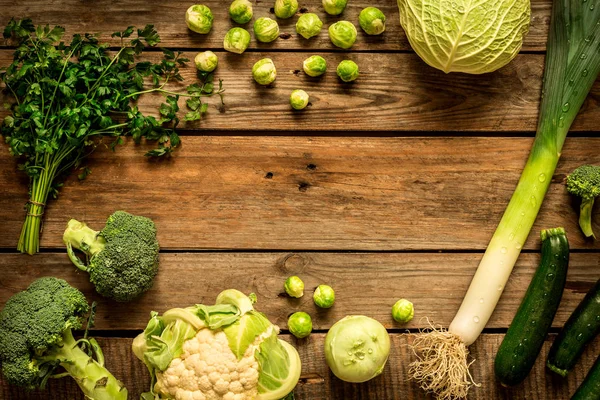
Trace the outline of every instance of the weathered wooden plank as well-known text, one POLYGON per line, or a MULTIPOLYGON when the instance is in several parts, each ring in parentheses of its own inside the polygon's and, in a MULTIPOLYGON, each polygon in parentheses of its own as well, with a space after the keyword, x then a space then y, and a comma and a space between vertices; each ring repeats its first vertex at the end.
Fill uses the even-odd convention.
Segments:
MULTIPOLYGON (((62 247, 62 233, 69 217, 84 220, 99 230, 113 210, 120 209, 149 216, 157 222, 160 242, 165 249, 381 250, 406 250, 485 249, 513 191, 527 157, 532 140, 528 138, 462 137, 453 138, 387 137, 371 138, 349 137, 203 137, 185 136, 183 146, 171 160, 151 161, 141 155, 150 147, 127 144, 114 153, 101 147, 88 161, 93 174, 81 183, 73 176, 67 180, 58 201, 50 201, 44 218, 43 247, 62 247)), ((526 249, 539 249, 539 229, 563 225, 569 233, 572 249, 600 249, 599 241, 585 240, 577 225, 579 204, 566 193, 564 181, 566 175, 583 163, 600 164, 600 138, 568 138, 560 163, 526 249)), ((27 198, 27 183, 4 147, 0 153, 0 246, 15 248, 24 216, 23 206, 27 198)), ((600 233, 600 216, 595 211, 594 229, 600 233)))
MULTIPOLYGON (((302 72, 302 62, 309 55, 305 53, 252 53, 241 56, 229 53, 218 53, 221 58, 217 76, 224 81, 226 106, 221 110, 219 99, 211 99, 209 113, 202 121, 182 125, 182 127, 208 133, 215 130, 253 132, 291 131, 301 133, 324 131, 390 132, 436 131, 441 132, 474 132, 489 131, 534 132, 536 128, 544 59, 543 55, 520 55, 507 67, 488 75, 446 74, 428 67, 414 54, 353 54, 348 56, 358 62, 362 75, 353 84, 342 84, 334 71, 339 62, 349 55, 343 54, 326 55, 329 65, 328 72, 320 79, 310 78, 302 72), (260 86, 253 81, 251 74, 252 65, 262 57, 272 57, 278 69, 278 80, 270 87, 260 86), (311 96, 311 106, 302 112, 293 111, 289 104, 289 94, 296 88, 304 88, 311 96)), ((573 126, 571 131, 597 131, 600 118, 600 83, 596 83, 573 126)), ((164 101, 164 96, 156 94, 142 97, 141 107, 144 112, 156 113, 159 103, 164 101)), ((188 85, 196 81, 195 68, 191 65, 182 71, 188 85)), ((0 65, 7 65, 12 57, 11 51, 0 51, 0 65)), ((12 100, 5 95, 0 94, 0 105, 12 100)), ((9 112, 2 107, 0 111, 0 120, 9 112)), ((192 59, 195 54, 185 54, 192 59)))
MULTIPOLYGON (((300 341, 285 335, 286 340, 293 342, 298 348, 302 362, 302 372, 300 381, 294 391, 296 399, 317 400, 374 400, 409 400, 429 398, 412 382, 407 380, 408 363, 414 358, 408 346, 411 336, 393 333, 390 357, 382 375, 366 383, 360 384, 345 383, 336 378, 329 370, 325 362, 323 351, 324 334, 313 334, 307 339, 300 341)), ((471 347, 472 355, 476 360, 471 369, 476 382, 481 383, 481 387, 475 387, 470 391, 469 399, 476 400, 517 399, 540 400, 566 400, 576 389, 593 363, 600 349, 600 341, 596 340, 586 351, 574 370, 564 379, 548 371, 544 366, 545 358, 551 344, 552 335, 546 343, 530 375, 521 385, 510 389, 503 388, 495 379, 493 372, 493 358, 503 338, 502 334, 485 334, 471 347)), ((123 381, 129 391, 129 398, 136 399, 143 392, 149 390, 150 381, 146 367, 130 351, 131 339, 100 339, 100 343, 106 357, 106 364, 113 374, 123 381)), ((78 400, 83 398, 75 382, 69 378, 50 381, 47 390, 28 392, 23 389, 10 386, 0 377, 0 397, 13 400, 62 400, 67 399, 78 400)))
MULTIPOLYGON (((296 311, 307 311, 313 316, 315 329, 326 329, 343 316, 351 314, 364 314, 376 318, 388 328, 421 328, 429 326, 426 318, 437 324, 448 325, 458 309, 480 259, 481 254, 441 253, 402 253, 398 254, 356 253, 171 253, 161 254, 161 270, 152 290, 133 303, 120 304, 100 298, 88 281, 87 275, 74 267, 64 253, 47 253, 30 257, 18 254, 4 254, 0 259, 0 307, 14 294, 24 289, 35 279, 42 276, 54 276, 63 278, 82 290, 90 300, 99 301, 96 322, 97 329, 143 329, 152 310, 163 312, 171 308, 201 303, 212 304, 219 292, 227 288, 235 288, 246 293, 255 292, 258 297, 258 309, 266 313, 273 322, 284 328, 289 315, 296 311), (399 297, 409 298, 415 305, 415 317, 409 325, 399 325, 391 319, 391 307, 399 297), (331 285, 336 292, 336 303, 332 309, 320 310, 312 303, 313 288, 324 283, 331 285), (283 283, 289 275, 298 275, 306 282, 305 296, 298 300, 289 298, 283 294, 283 283)), ((554 325, 560 327, 596 280, 600 269, 600 253, 572 253, 567 286, 554 325)), ((538 254, 522 254, 500 302, 487 328, 505 328, 509 326, 539 261, 538 254)))
MULTIPOLYGON (((228 29, 237 25, 229 19, 228 11, 229 1, 219 0, 203 0, 202 4, 209 5, 214 15, 213 30, 207 35, 200 35, 188 30, 185 21, 185 11, 192 3, 179 0, 164 2, 149 2, 141 0, 133 0, 116 2, 109 0, 95 1, 92 8, 87 3, 75 0, 50 1, 25 3, 13 0, 1 0, 0 7, 4 11, 0 16, 0 26, 4 27, 11 17, 31 17, 36 24, 58 24, 67 28, 67 38, 74 33, 100 32, 108 42, 110 33, 121 30, 130 25, 142 27, 146 24, 154 24, 162 37, 161 46, 206 49, 223 49, 223 38, 228 29)), ((310 40, 305 39, 296 34, 295 27, 297 16, 286 20, 278 20, 281 30, 282 38, 270 44, 262 44, 253 37, 250 49, 313 50, 326 51, 339 50, 332 45, 327 34, 327 27, 332 23, 342 19, 352 21, 357 27, 360 33, 352 51, 398 51, 410 49, 408 41, 399 23, 398 9, 395 1, 362 2, 350 1, 343 15, 335 17, 327 15, 321 5, 321 0, 307 0, 301 2, 301 12, 316 12, 323 21, 324 25, 320 35, 310 40), (365 6, 376 6, 384 12, 387 18, 387 31, 381 36, 368 36, 358 27, 358 15, 365 6)), ((530 31, 524 42, 524 51, 534 51, 545 50, 550 12, 551 0, 533 0, 530 31)), ((275 18, 272 9, 275 1, 256 1, 254 5, 254 20, 243 27, 252 31, 252 24, 257 18, 266 16, 275 18)), ((114 45, 119 43, 115 40, 111 40, 114 45)))

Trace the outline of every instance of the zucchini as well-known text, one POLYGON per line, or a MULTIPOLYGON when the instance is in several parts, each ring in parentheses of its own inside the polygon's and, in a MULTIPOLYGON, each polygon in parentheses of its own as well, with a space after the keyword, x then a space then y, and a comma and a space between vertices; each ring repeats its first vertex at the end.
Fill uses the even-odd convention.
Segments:
POLYGON ((600 330, 600 280, 598 280, 594 286, 590 289, 584 298, 571 315, 560 332, 550 349, 547 362, 548 368, 564 377, 574 366, 584 350, 585 346, 599 334, 600 330))
POLYGON ((588 373, 586 377, 573 396, 572 396, 571 400, 600 400, 600 355, 588 373))
POLYGON ((541 261, 515 316, 496 355, 495 362, 495 374, 498 380, 505 386, 512 386, 520 383, 526 378, 534 364, 544 342, 560 302, 566 281, 569 258, 569 245, 564 228, 555 228, 542 231, 541 261))

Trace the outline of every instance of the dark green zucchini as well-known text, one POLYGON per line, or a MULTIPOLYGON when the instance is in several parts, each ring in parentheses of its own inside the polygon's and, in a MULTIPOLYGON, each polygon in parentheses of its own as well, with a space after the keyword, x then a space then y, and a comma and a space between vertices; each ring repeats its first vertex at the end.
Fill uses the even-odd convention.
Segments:
POLYGON ((600 355, 588 373, 585 379, 570 400, 600 400, 600 355))
POLYGON ((574 366, 581 355, 586 345, 597 336, 600 331, 600 280, 598 280, 594 286, 590 289, 584 298, 569 318, 553 344, 549 352, 547 363, 548 368, 565 377, 574 366))
POLYGON ((542 231, 541 261, 495 358, 495 374, 498 380, 505 386, 512 386, 520 383, 527 377, 541 349, 560 302, 566 280, 569 258, 569 244, 563 228, 555 228, 542 231))

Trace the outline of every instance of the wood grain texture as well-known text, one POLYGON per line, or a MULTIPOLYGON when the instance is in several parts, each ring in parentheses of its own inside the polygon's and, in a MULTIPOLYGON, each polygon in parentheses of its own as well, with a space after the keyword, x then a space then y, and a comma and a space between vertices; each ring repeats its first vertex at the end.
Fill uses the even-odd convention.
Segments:
MULTIPOLYGON (((27 3, 14 0, 0 0, 0 9, 5 10, 0 15, 0 26, 4 27, 11 17, 31 17, 36 24, 59 24, 67 28, 67 38, 74 33, 99 32, 109 41, 109 33, 122 30, 133 24, 142 27, 146 24, 154 24, 161 35, 161 46, 200 49, 222 49, 224 36, 228 29, 238 25, 231 21, 228 14, 229 0, 205 0, 201 3, 210 7, 214 16, 213 30, 207 35, 201 35, 188 30, 185 21, 185 11, 192 3, 180 0, 153 2, 141 0, 118 1, 106 0, 94 1, 92 7, 89 2, 74 0, 50 1, 27 3)), ((249 49, 272 50, 298 50, 341 51, 330 43, 327 31, 329 25, 339 20, 349 20, 357 26, 359 32, 357 41, 353 47, 352 51, 399 51, 410 50, 409 43, 399 23, 399 15, 396 1, 381 0, 367 4, 380 8, 387 17, 386 32, 380 36, 368 36, 358 26, 358 15, 365 6, 364 2, 350 2, 341 16, 330 16, 325 13, 320 0, 307 0, 299 2, 301 9, 297 16, 284 20, 278 19, 282 37, 273 43, 265 44, 256 41, 252 32, 253 21, 260 17, 276 18, 271 10, 274 5, 274 1, 251 1, 254 5, 254 19, 243 27, 251 32, 253 38, 249 49), (315 12, 323 20, 324 26, 319 36, 307 40, 296 34, 295 25, 301 12, 315 12)), ((545 50, 551 4, 551 0, 533 0, 531 6, 532 10, 530 31, 524 41, 523 51, 536 51, 545 50)), ((119 43, 113 40, 114 45, 119 43)))
MULTIPOLYGON (((119 209, 148 216, 157 222, 160 245, 165 249, 391 250, 484 250, 513 192, 531 146, 531 138, 459 137, 420 138, 303 137, 281 136, 273 137, 185 136, 182 149, 170 160, 152 161, 142 156, 151 147, 126 144, 113 153, 102 147, 88 160, 93 172, 83 183, 72 175, 63 188, 59 200, 50 202, 45 214, 42 247, 62 247, 62 234, 69 218, 87 221, 90 226, 100 229, 110 214, 119 209)), ((539 231, 548 227, 565 226, 573 249, 599 249, 600 242, 583 238, 577 223, 580 204, 566 192, 564 180, 567 174, 583 163, 600 164, 600 138, 567 138, 560 163, 525 249, 539 249, 539 231)), ((3 146, 0 156, 0 247, 15 248, 24 215, 23 207, 27 198, 27 182, 3 146)), ((594 229, 600 233, 600 215, 594 211, 594 229)))
MULTIPOLYGON (((381 375, 366 383, 360 384, 345 383, 336 378, 329 370, 325 362, 323 351, 324 334, 312 334, 309 338, 299 341, 284 334, 285 339, 295 344, 299 351, 302 363, 302 372, 300 381, 294 391, 297 400, 345 400, 349 399, 372 400, 404 400, 431 399, 412 382, 407 380, 408 363, 414 358, 408 346, 412 336, 393 333, 391 337, 392 347, 388 364, 381 375)), ((495 379, 493 372, 493 358, 503 338, 502 334, 484 334, 470 349, 476 361, 471 368, 475 381, 482 385, 471 389, 468 399, 475 400, 525 399, 530 400, 567 400, 574 392, 595 360, 597 354, 600 350, 600 341, 597 340, 590 345, 573 371, 564 379, 548 371, 544 366, 545 358, 551 344, 552 336, 546 342, 530 375, 521 385, 510 389, 503 388, 495 379)), ((129 398, 137 399, 142 392, 149 390, 150 381, 146 367, 130 351, 131 339, 99 339, 106 358, 106 365, 117 378, 121 379, 129 390, 129 398)), ((10 386, 0 377, 0 398, 15 400, 83 400, 78 388, 72 379, 51 380, 45 392, 38 391, 28 392, 23 389, 10 386)))
MULTIPOLYGON (((95 328, 105 330, 142 329, 146 326, 151 311, 163 312, 171 308, 188 306, 200 303, 213 305, 218 293, 227 288, 235 288, 246 293, 255 292, 258 297, 258 309, 266 313, 274 323, 285 329, 288 316, 297 311, 307 311, 313 316, 315 329, 328 329, 336 321, 347 315, 362 314, 376 318, 388 328, 423 328, 428 326, 427 318, 434 323, 448 326, 459 307, 480 259, 480 254, 425 254, 281 253, 188 253, 162 254, 160 272, 152 289, 134 303, 120 304, 104 299, 97 294, 88 280, 88 276, 73 266, 65 253, 46 253, 31 257, 15 254, 5 254, 0 259, 0 310, 11 295, 25 289, 34 279, 44 276, 56 276, 64 279, 82 290, 90 301, 99 301, 95 328), (401 296, 414 302, 416 311, 414 320, 405 325, 396 324, 391 317, 391 307, 401 296), (312 295, 314 288, 323 283, 331 285, 336 292, 336 302, 333 308, 327 310, 319 309, 313 304, 312 295), (283 294, 283 282, 290 275, 298 275, 305 281, 306 291, 302 299, 292 299, 283 294)), ((572 253, 566 289, 553 326, 560 327, 598 278, 600 267, 600 253, 572 253)), ((508 283, 497 308, 488 324, 487 328, 505 328, 509 326, 539 262, 539 254, 522 254, 508 283)))
MULTIPOLYGON (((223 79, 225 90, 225 107, 221 108, 217 98, 209 99, 210 107, 206 118, 199 122, 182 124, 181 128, 209 134, 216 131, 262 134, 284 131, 296 134, 308 134, 325 131, 346 132, 359 132, 364 135, 419 132, 535 132, 537 125, 538 111, 544 55, 520 55, 506 68, 484 76, 461 74, 445 74, 427 66, 414 54, 337 54, 325 55, 329 64, 327 73, 322 78, 309 78, 302 70, 302 62, 309 55, 305 53, 252 53, 241 55, 221 52, 216 78, 223 79), (262 57, 272 57, 277 67, 278 77, 272 86, 260 86, 253 81, 251 73, 252 65, 262 57), (337 63, 346 58, 351 58, 359 64, 361 71, 360 79, 350 84, 343 84, 335 74, 337 63), (311 95, 310 106, 302 112, 294 111, 289 104, 289 94, 296 88, 303 88, 311 95)), ((596 131, 600 117, 600 83, 596 82, 572 127, 572 131, 596 131)), ((159 93, 141 97, 140 107, 145 113, 156 114, 159 104, 165 100, 159 93)), ((183 72, 186 85, 196 81, 195 68, 190 64, 183 72)), ((0 54, 0 65, 9 65, 13 52, 4 49, 0 54)), ((0 104, 14 101, 5 93, 0 95, 0 104)), ((9 113, 3 107, 0 111, 0 120, 9 113)), ((184 86, 170 85, 172 90, 183 90, 184 86)), ((191 60, 194 53, 186 53, 191 60)), ((180 105, 185 109, 183 98, 180 105)))

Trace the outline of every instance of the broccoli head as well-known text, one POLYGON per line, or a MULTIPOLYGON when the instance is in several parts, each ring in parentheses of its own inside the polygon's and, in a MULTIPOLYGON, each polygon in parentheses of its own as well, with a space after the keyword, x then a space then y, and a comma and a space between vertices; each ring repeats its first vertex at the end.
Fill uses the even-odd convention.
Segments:
POLYGON ((140 216, 135 216, 123 211, 116 211, 108 219, 104 228, 99 232, 91 229, 86 224, 73 219, 68 224, 63 237, 69 257, 77 267, 89 273, 90 281, 101 295, 121 302, 130 301, 151 288, 159 267, 159 246, 156 236, 156 227, 151 219, 140 216), (90 262, 86 265, 74 253, 73 249, 78 249, 85 253, 90 262))
POLYGON ((583 165, 574 170, 567 178, 567 188, 568 192, 581 198, 579 224, 586 237, 595 237, 592 228, 592 211, 595 198, 600 196, 600 166, 587 165, 583 165))
POLYGON ((75 340, 71 329, 80 329, 89 310, 87 301, 83 294, 63 280, 46 276, 35 281, 25 290, 10 297, 0 315, 0 362, 3 373, 9 383, 29 388, 44 388, 47 379, 53 376, 55 370, 61 367, 75 379, 87 398, 96 400, 127 399, 127 391, 123 386, 103 365, 103 355, 96 341, 92 339, 75 340), (83 351, 82 345, 88 346, 89 351, 83 351))

